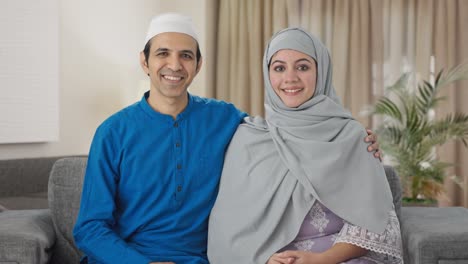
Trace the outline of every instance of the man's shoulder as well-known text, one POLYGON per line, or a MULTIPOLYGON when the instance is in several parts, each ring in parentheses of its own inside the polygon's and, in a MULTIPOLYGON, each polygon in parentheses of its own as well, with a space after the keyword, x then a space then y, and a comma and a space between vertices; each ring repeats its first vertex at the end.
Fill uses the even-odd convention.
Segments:
POLYGON ((217 107, 226 107, 234 104, 225 101, 213 98, 202 97, 200 96, 195 95, 191 95, 193 99, 193 102, 198 105, 203 105, 217 107))
POLYGON ((232 103, 217 99, 213 98, 209 98, 193 95, 191 95, 193 99, 194 104, 201 108, 203 108, 209 111, 215 110, 217 111, 221 111, 225 113, 245 114, 240 110, 232 103))
POLYGON ((106 129, 106 130, 110 129, 114 129, 126 124, 127 123, 131 120, 133 120, 135 115, 139 112, 138 109, 138 102, 121 109, 108 117, 101 123, 99 127, 101 130, 106 129))

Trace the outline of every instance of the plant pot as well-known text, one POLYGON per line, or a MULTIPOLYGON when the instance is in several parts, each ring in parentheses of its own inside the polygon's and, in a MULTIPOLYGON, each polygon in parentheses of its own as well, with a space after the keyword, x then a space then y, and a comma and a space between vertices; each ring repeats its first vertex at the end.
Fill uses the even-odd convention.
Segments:
POLYGON ((438 207, 438 201, 433 199, 416 199, 405 197, 402 200, 402 206, 412 207, 438 207))

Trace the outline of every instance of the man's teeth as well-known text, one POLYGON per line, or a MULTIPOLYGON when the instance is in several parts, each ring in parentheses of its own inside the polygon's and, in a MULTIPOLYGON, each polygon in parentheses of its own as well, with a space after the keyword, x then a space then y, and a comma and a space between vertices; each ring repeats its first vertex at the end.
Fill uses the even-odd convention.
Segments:
POLYGON ((164 75, 164 78, 172 81, 178 81, 182 79, 182 77, 178 77, 172 76, 164 75))

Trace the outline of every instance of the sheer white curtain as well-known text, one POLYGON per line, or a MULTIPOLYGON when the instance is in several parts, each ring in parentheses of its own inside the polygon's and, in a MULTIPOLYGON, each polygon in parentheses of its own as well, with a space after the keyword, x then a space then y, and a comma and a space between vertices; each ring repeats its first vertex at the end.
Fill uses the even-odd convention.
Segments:
MULTIPOLYGON (((433 52, 435 59, 435 68, 436 72, 440 70, 455 66, 463 62, 468 63, 468 48, 467 44, 468 38, 468 1, 462 0, 448 0, 446 1, 433 1, 433 13, 434 25, 432 38, 433 46, 433 52)), ((446 187, 448 191, 450 200, 446 202, 442 201, 442 204, 468 207, 468 150, 464 147, 462 143, 452 143, 440 149, 439 154, 441 158, 456 165, 451 172, 460 177, 462 184, 462 188, 451 181, 446 181, 446 187)), ((444 89, 443 95, 447 96, 447 100, 436 114, 444 115, 451 112, 461 112, 468 113, 468 81, 463 81, 444 89)))
MULTIPOLYGON (((444 1, 438 0, 383 0, 384 48, 384 79, 385 85, 390 85, 400 76, 402 72, 411 71, 417 72, 419 78, 429 79, 431 75, 442 69, 446 69, 468 61, 468 49, 465 43, 468 39, 468 31, 466 27, 468 23, 468 1, 460 0, 448 0, 444 1)), ((462 182, 461 187, 450 180, 446 180, 447 197, 441 197, 439 201, 441 205, 452 205, 468 207, 468 163, 468 152, 462 143, 449 143, 438 150, 439 158, 447 162, 454 163, 456 167, 449 169, 449 175, 458 175, 462 182)), ((468 107, 466 103, 468 96, 468 81, 463 81, 449 87, 444 88, 442 95, 446 95, 447 99, 436 111, 436 115, 443 116, 457 111, 468 113, 468 107)))

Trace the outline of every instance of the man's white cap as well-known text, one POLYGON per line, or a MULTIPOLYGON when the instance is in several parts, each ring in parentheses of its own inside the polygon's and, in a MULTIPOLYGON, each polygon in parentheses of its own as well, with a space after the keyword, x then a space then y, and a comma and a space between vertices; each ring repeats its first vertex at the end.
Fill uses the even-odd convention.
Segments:
POLYGON ((198 43, 198 37, 193 23, 191 18, 187 16, 176 13, 165 13, 154 17, 151 22, 145 39, 145 46, 150 39, 159 34, 169 32, 183 33, 188 35, 194 38, 198 43))

